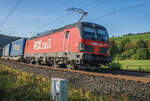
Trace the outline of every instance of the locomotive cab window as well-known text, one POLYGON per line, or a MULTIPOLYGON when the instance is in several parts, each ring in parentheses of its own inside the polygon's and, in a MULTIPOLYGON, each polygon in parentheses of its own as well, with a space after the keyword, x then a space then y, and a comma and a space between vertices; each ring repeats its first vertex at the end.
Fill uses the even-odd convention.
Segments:
POLYGON ((84 26, 84 30, 83 28, 85 35, 85 37, 90 38, 95 38, 95 30, 91 27, 84 26))
POLYGON ((84 37, 87 38, 92 38, 93 40, 93 38, 97 40, 104 41, 109 41, 108 35, 107 31, 103 28, 97 28, 90 26, 85 26, 83 27, 84 37))
POLYGON ((70 38, 69 37, 69 33, 71 32, 67 31, 66 34, 66 39, 70 38))
POLYGON ((109 40, 108 35, 106 30, 102 29, 96 29, 97 34, 98 38, 102 40, 107 41, 109 40))

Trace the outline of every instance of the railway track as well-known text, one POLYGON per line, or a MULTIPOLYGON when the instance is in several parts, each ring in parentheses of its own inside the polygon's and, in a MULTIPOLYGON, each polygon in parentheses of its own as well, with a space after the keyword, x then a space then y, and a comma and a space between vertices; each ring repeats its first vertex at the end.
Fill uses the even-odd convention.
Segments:
POLYGON ((9 62, 17 64, 25 65, 34 67, 43 68, 54 70, 67 72, 78 73, 89 75, 94 76, 110 77, 111 78, 117 79, 130 80, 138 82, 139 80, 139 82, 150 83, 150 77, 149 79, 150 75, 150 72, 143 72, 135 71, 119 70, 103 69, 99 69, 98 71, 94 72, 85 71, 81 70, 73 70, 62 68, 51 67, 43 65, 39 65, 29 64, 24 63, 5 60, 5 62, 9 62))
POLYGON ((111 69, 107 68, 106 69, 104 68, 99 68, 101 69, 97 72, 102 73, 108 73, 120 75, 133 76, 137 77, 141 77, 150 78, 150 72, 143 71, 139 71, 127 70, 111 69))
POLYGON ((140 77, 124 75, 117 74, 111 73, 100 73, 84 71, 76 70, 71 70, 59 68, 50 67, 46 66, 42 66, 38 65, 26 64, 17 62, 2 60, 4 61, 0 61, 1 64, 7 65, 12 68, 18 69, 26 72, 31 73, 34 75, 41 75, 45 77, 51 78, 52 77, 57 77, 64 78, 69 80, 69 85, 70 83, 73 87, 78 89, 81 88, 84 90, 93 92, 94 94, 101 95, 117 96, 121 96, 123 94, 127 95, 131 100, 132 101, 150 101, 150 78, 140 77))

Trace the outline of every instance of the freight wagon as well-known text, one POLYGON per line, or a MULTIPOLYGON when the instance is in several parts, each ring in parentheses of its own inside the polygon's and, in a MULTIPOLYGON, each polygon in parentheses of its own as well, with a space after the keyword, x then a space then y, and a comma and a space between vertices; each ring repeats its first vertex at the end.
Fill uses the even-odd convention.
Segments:
POLYGON ((2 54, 3 58, 9 59, 11 47, 11 43, 9 44, 7 44, 3 49, 3 56, 2 54))
POLYGON ((24 50, 25 46, 26 38, 22 38, 20 39, 12 42, 10 53, 10 54, 9 58, 13 60, 22 60, 24 56, 24 50))
POLYGON ((80 65, 81 66, 97 66, 103 64, 105 65, 112 61, 112 58, 108 56, 109 40, 108 34, 106 28, 100 25, 94 24, 95 23, 83 22, 79 22, 77 23, 68 25, 62 28, 55 30, 51 33, 36 38, 32 38, 26 41, 25 51, 24 58, 28 63, 39 63, 37 64, 45 63, 49 65, 57 67, 66 65, 66 67, 71 68, 76 68, 80 65))
POLYGON ((3 50, 4 49, 0 48, 0 58, 2 56, 3 50))

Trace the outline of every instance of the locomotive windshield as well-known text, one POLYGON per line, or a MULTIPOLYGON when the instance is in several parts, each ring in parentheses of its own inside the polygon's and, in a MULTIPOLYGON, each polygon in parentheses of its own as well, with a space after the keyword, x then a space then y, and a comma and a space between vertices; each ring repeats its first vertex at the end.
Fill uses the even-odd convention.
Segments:
POLYGON ((83 27, 84 35, 85 38, 97 39, 101 41, 109 41, 108 35, 106 30, 101 28, 97 28, 86 26, 83 27))

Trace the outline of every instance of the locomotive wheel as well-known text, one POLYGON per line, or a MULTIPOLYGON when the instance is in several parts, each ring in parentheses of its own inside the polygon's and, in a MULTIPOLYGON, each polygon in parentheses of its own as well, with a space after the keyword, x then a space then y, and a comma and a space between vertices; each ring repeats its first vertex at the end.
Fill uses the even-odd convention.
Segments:
POLYGON ((52 66, 52 64, 51 63, 47 63, 48 66, 52 66))
POLYGON ((59 67, 59 63, 58 65, 55 61, 53 65, 53 66, 57 68, 59 67))
POLYGON ((24 58, 24 63, 30 64, 30 61, 27 57, 25 60, 24 58))
POLYGON ((33 59, 32 61, 31 59, 30 64, 36 64, 36 63, 33 59))
POLYGON ((39 65, 41 65, 41 61, 39 59, 37 63, 39 65))
POLYGON ((66 65, 67 69, 73 69, 73 66, 69 64, 66 65))

